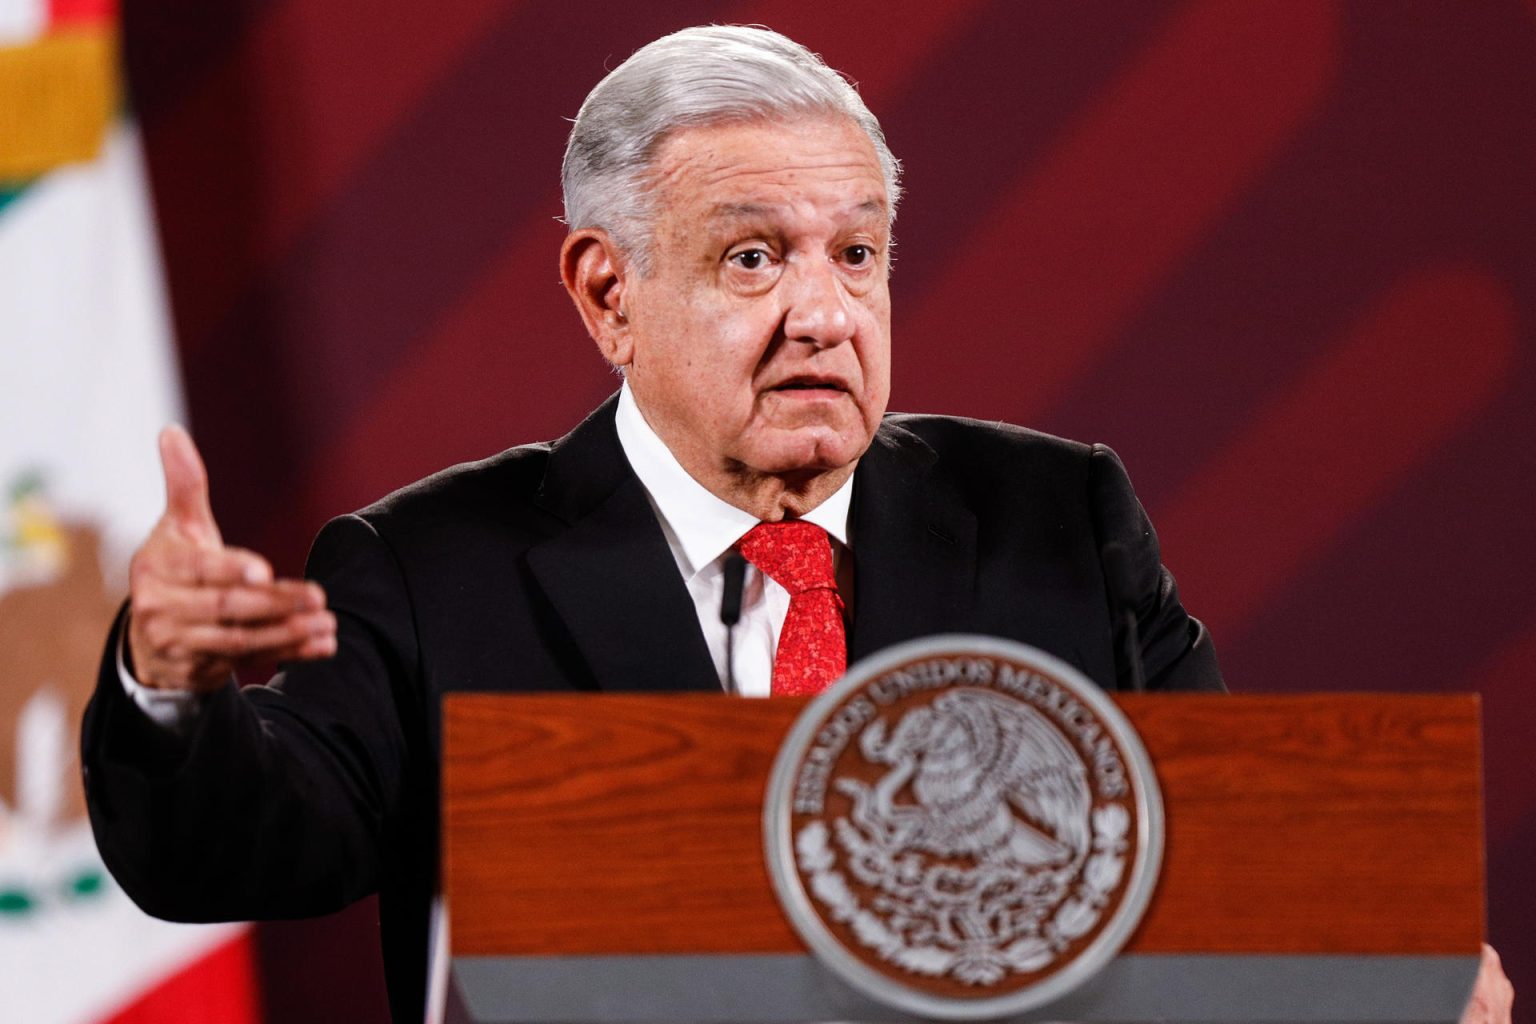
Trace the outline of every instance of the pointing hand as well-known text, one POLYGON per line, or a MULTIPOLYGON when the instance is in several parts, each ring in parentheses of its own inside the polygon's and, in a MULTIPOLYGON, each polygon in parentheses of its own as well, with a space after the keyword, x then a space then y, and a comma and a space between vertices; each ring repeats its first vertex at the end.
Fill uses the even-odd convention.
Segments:
POLYGON ((249 663, 322 658, 336 653, 336 622, 321 588, 311 581, 274 579, 270 563, 252 551, 224 546, 210 507, 206 469, 188 433, 173 425, 160 432, 159 445, 166 487, 166 510, 132 560, 130 571, 129 666, 135 678, 146 687, 204 692, 223 685, 233 671, 249 663))

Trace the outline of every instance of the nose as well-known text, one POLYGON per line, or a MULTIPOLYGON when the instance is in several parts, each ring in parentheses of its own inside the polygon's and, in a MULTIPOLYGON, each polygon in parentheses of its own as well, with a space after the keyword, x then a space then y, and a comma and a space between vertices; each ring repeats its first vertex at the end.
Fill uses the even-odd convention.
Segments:
POLYGON ((786 299, 784 329, 787 339, 812 344, 820 348, 828 348, 850 340, 853 334, 854 322, 848 295, 830 260, 811 258, 791 261, 788 285, 784 292, 786 299))

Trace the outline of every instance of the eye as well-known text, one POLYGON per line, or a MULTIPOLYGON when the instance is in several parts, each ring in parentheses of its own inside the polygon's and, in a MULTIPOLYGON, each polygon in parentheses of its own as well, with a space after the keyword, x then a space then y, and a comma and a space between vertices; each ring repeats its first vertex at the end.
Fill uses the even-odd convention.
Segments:
POLYGON ((742 269, 749 271, 754 271, 762 269, 768 264, 770 257, 765 250, 758 248, 752 248, 733 253, 728 257, 729 261, 742 269))
POLYGON ((875 251, 873 247, 865 244, 855 244, 844 250, 844 259, 847 264, 856 267, 864 266, 874 261, 875 257, 875 251))

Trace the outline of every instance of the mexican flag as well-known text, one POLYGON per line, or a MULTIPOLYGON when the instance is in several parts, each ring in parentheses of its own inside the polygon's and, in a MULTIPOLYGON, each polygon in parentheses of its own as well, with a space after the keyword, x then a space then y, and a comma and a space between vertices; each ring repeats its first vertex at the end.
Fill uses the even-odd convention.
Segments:
POLYGON ((138 139, 124 113, 118 74, 115 3, 110 0, 0 0, 0 976, 0 1019, 30 1022, 253 1022, 259 1019, 250 931, 245 925, 183 926, 148 919, 117 888, 99 860, 85 818, 78 772, 78 728, 108 624, 125 592, 127 557, 160 513, 163 502, 155 439, 159 426, 181 416, 179 391, 138 139))

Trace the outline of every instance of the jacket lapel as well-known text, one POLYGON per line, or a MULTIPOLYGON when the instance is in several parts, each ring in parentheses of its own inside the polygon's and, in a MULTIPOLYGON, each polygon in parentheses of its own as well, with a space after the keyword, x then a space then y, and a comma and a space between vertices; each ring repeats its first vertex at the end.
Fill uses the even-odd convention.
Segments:
MULTIPOLYGON (((572 636, 600 686, 607 690, 717 691, 720 685, 689 595, 644 491, 625 460, 614 425, 615 398, 608 400, 569 435, 554 444, 537 504, 566 522, 569 528, 529 550, 528 565, 572 636)), ((854 563, 854 618, 849 641, 850 662, 903 640, 964 628, 975 600, 976 519, 961 495, 937 468, 938 454, 912 432, 887 421, 857 467, 851 534, 854 563)))
POLYGON ((944 473, 936 472, 937 452, 914 434, 887 420, 857 468, 852 515, 851 545, 855 566, 853 627, 849 642, 850 662, 903 640, 959 629, 969 620, 975 598, 976 517, 944 473))
POLYGON ((645 493, 623 455, 614 424, 615 399, 610 399, 570 434, 554 444, 537 503, 567 523, 569 528, 528 551, 528 564, 548 598, 565 623, 598 683, 606 690, 719 691, 719 681, 699 626, 694 606, 645 493))

